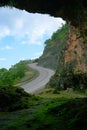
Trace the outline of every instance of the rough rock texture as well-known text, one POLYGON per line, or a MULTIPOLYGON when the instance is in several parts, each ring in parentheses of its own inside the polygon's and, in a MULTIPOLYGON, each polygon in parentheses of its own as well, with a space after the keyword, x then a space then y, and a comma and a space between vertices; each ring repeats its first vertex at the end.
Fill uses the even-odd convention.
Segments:
POLYGON ((87 44, 85 40, 86 37, 82 37, 79 31, 78 32, 78 28, 76 28, 70 25, 69 28, 69 34, 68 39, 66 45, 64 49, 65 50, 60 52, 62 52, 62 57, 59 57, 59 60, 57 65, 57 69, 55 74, 51 79, 49 85, 50 87, 54 87, 53 86, 60 90, 63 89, 72 88, 76 90, 81 90, 87 88, 87 44), (63 58, 63 62, 61 64, 61 62, 63 58))
POLYGON ((87 13, 87 1, 85 0, 78 0, 80 1, 76 0, 23 0, 25 1, 21 0, 0 0, 0 5, 3 6, 8 5, 16 7, 20 9, 25 9, 26 11, 36 13, 36 12, 39 13, 44 13, 49 14, 53 16, 59 17, 59 16, 63 18, 67 21, 68 21, 72 22, 70 23, 76 26, 80 26, 83 25, 84 21, 86 21, 87 17, 86 15, 87 13))
POLYGON ((74 68, 75 72, 83 72, 83 73, 87 72, 87 60, 86 62, 87 58, 87 53, 86 48, 87 50, 86 45, 85 43, 84 45, 84 38, 82 37, 80 37, 80 33, 79 33, 78 29, 74 28, 76 27, 70 26, 69 29, 69 38, 67 48, 65 52, 65 57, 64 61, 65 59, 64 63, 66 64, 67 63, 71 63, 69 62, 75 61, 75 65, 74 68))
MULTIPOLYGON (((81 36, 86 38, 87 34, 87 0, 0 0, 0 6, 11 6, 11 7, 13 6, 20 9, 25 10, 29 12, 36 13, 40 13, 49 14, 55 17, 61 17, 69 23, 74 26, 77 27, 81 35, 81 36)), ((83 40, 87 41, 87 39, 85 39, 83 40)))

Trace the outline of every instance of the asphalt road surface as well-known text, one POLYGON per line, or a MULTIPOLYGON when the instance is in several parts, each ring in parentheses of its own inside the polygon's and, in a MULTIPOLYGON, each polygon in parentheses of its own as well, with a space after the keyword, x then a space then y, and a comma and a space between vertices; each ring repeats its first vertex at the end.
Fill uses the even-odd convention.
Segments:
POLYGON ((29 93, 33 94, 37 91, 41 89, 43 89, 50 79, 53 74, 54 76, 54 71, 50 69, 44 68, 36 65, 38 64, 34 63, 33 64, 29 64, 29 68, 30 67, 33 69, 37 70, 39 72, 39 76, 35 79, 20 86, 20 87, 24 88, 25 91, 29 93))

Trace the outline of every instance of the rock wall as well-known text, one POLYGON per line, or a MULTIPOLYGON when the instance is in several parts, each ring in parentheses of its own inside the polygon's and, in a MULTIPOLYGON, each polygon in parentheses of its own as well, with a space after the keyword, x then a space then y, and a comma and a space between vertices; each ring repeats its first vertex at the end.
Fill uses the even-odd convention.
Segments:
POLYGON ((87 63, 86 62, 87 58, 86 53, 87 55, 86 47, 84 43, 84 41, 83 37, 80 37, 80 33, 79 33, 78 29, 72 26, 69 26, 69 38, 67 46, 67 49, 65 51, 65 56, 64 63, 67 64, 73 61, 75 61, 75 65, 74 68, 75 72, 83 72, 83 73, 87 72, 87 63))
POLYGON ((77 27, 76 29, 74 26, 69 25, 68 32, 68 38, 66 44, 66 45, 62 51, 61 49, 61 56, 59 56, 57 67, 56 73, 55 74, 51 79, 49 83, 50 88, 51 87, 55 87, 60 90, 63 89, 72 88, 76 90, 80 89, 81 90, 87 88, 87 44, 85 38, 81 36, 81 32, 80 34, 77 27))

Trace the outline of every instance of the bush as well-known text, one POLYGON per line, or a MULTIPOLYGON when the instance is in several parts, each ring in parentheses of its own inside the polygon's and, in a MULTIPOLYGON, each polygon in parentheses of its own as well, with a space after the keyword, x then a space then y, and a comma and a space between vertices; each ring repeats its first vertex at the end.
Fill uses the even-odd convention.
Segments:
POLYGON ((12 86, 8 87, 9 86, 5 87, 0 87, 0 111, 13 111, 25 108, 28 108, 29 106, 29 97, 31 97, 31 95, 27 94, 22 88, 16 87, 10 87, 12 86))

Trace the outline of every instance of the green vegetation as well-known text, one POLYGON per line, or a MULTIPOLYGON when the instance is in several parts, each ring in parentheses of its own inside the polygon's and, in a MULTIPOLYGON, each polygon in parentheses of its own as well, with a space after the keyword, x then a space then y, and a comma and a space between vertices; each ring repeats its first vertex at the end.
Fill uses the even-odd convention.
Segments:
POLYGON ((29 80, 30 80, 37 75, 37 72, 36 71, 31 69, 28 65, 28 64, 32 62, 30 61, 20 61, 20 62, 14 65, 8 70, 4 68, 0 69, 0 86, 11 86, 16 84, 22 82, 29 80))
POLYGON ((18 87, 7 86, 5 87, 0 87, 0 111, 4 112, 8 112, 9 110, 9 112, 18 110, 22 109, 29 108, 36 99, 36 98, 33 97, 35 96, 32 96, 24 91, 22 88, 18 87))
POLYGON ((8 111, 6 112, 10 111, 14 111, 22 109, 29 108, 34 102, 35 100, 36 102, 36 97, 32 96, 24 91, 22 88, 16 86, 20 84, 28 81, 31 80, 36 77, 38 73, 34 70, 31 69, 31 68, 27 65, 33 61, 29 61, 25 60, 27 61, 21 61, 18 63, 14 65, 8 70, 4 68, 0 69, 0 111, 8 111))
MULTIPOLYGON (((65 50, 67 46, 66 42, 68 38, 67 36, 68 34, 68 28, 66 24, 63 28, 54 33, 51 39, 48 40, 44 43, 46 44, 45 49, 43 54, 38 61, 40 65, 51 68, 57 70, 55 74, 51 79, 49 84, 52 88, 56 88, 56 90, 49 90, 40 94, 39 93, 40 98, 26 93, 24 90, 18 87, 13 87, 15 84, 28 79, 31 79, 32 75, 33 75, 27 67, 25 62, 20 62, 20 64, 17 64, 13 66, 8 70, 4 68, 0 69, 0 112, 0 125, 0 130, 87 130, 87 99, 86 95, 84 95, 69 90, 70 88, 74 88, 74 90, 82 90, 87 87, 87 74, 83 73, 81 73, 75 74, 73 70, 73 63, 72 65, 70 64, 64 65, 64 56, 65 50), (62 89, 66 90, 64 91, 58 91, 62 89), (27 76, 31 75, 30 78, 27 76), (86 98, 81 98, 81 97, 85 97, 86 98)), ((64 15, 65 14, 70 17, 71 21, 74 21, 74 25, 76 25, 76 26, 81 24, 81 29, 82 27, 82 20, 79 20, 82 18, 84 22, 85 17, 81 17, 81 11, 86 14, 86 12, 82 10, 83 6, 79 1, 79 6, 72 1, 71 3, 72 7, 77 7, 76 9, 74 8, 73 12, 70 10, 72 10, 68 3, 70 2, 64 2, 66 3, 64 6, 63 2, 59 2, 63 10, 58 11, 63 15, 63 11, 65 11, 64 15), (80 15, 77 17, 76 11, 80 15), (81 9, 80 14, 79 12, 79 8, 81 9), (66 11, 67 6, 68 10, 66 11)), ((1 0, 0 5, 1 6, 7 5, 11 7, 17 4, 17 5, 16 7, 23 8, 25 7, 27 11, 29 6, 29 9, 31 4, 32 6, 32 2, 26 6, 25 1, 18 0, 19 1, 18 5, 17 3, 16 0, 1 0)), ((57 9, 54 9, 54 13, 55 11, 57 9)), ((85 4, 84 4, 85 7, 87 5, 85 4)), ((82 31, 83 32, 84 28, 82 31)))
POLYGON ((84 106, 85 103, 87 103, 87 99, 81 100, 76 99, 74 100, 65 102, 64 104, 64 101, 61 105, 56 99, 56 103, 52 103, 46 108, 44 108, 44 110, 37 113, 33 118, 34 119, 29 119, 26 124, 26 127, 27 125, 28 129, 35 130, 41 129, 50 130, 58 130, 56 129, 63 130, 81 130, 81 129, 85 130, 87 129, 86 124, 87 120, 86 119, 86 115, 85 113, 87 112, 86 110, 87 106, 86 105, 84 106), (34 124, 32 125, 29 124, 29 122, 34 122, 34 124), (39 125, 38 123, 39 121, 39 125))
POLYGON ((29 94, 25 92, 22 88, 16 86, 18 85, 18 84, 26 82, 28 79, 28 81, 34 78, 35 78, 35 75, 36 77, 38 73, 34 70, 33 70, 30 68, 29 68, 28 64, 32 62, 30 61, 21 61, 13 66, 8 70, 4 68, 0 69, 0 111, 13 111, 22 109, 29 108, 30 104, 32 104, 32 103, 34 96, 33 97, 29 94))
POLYGON ((77 93, 77 96, 73 93, 71 91, 70 94, 72 93, 72 98, 71 95, 68 95, 68 91, 66 95, 65 92, 62 92, 58 94, 53 94, 53 97, 52 95, 52 91, 48 92, 47 93, 48 89, 44 94, 37 94, 41 97, 36 98, 32 96, 29 97, 30 101, 32 100, 32 105, 27 109, 26 109, 19 111, 8 113, 5 112, 1 113, 0 114, 0 129, 3 130, 25 130, 23 129, 30 130, 43 130, 41 129, 48 130, 86 130, 87 128, 87 98, 77 98, 80 97, 77 93), (44 96, 45 93, 48 96, 44 96))
POLYGON ((60 99, 72 99, 70 100, 77 98, 83 98, 87 96, 87 90, 83 91, 84 92, 80 91, 74 90, 71 88, 66 89, 68 90, 55 90, 55 88, 45 88, 44 91, 42 91, 36 94, 37 97, 37 95, 41 97, 41 98, 52 99, 57 99, 55 98, 60 99))
POLYGON ((63 54, 65 49, 67 45, 68 33, 68 27, 67 25, 63 25, 63 27, 58 30, 54 33, 53 34, 51 39, 48 39, 45 43, 45 48, 43 54, 39 59, 38 61, 39 65, 43 66, 48 68, 55 69, 58 67, 56 66, 60 67, 62 66, 60 66, 63 60, 64 56, 63 54))

